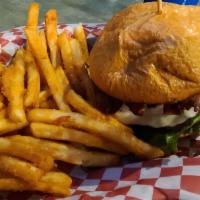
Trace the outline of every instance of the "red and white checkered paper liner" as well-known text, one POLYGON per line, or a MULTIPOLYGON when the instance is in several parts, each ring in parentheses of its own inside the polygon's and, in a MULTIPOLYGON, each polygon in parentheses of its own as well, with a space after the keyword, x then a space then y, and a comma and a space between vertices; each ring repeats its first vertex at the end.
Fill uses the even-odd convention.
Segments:
MULTIPOLYGON (((108 200, 112 199, 117 200, 135 200, 142 199, 146 200, 150 199, 154 199, 158 200, 163 199, 186 199, 195 200, 200 199, 200 156, 196 156, 200 153, 198 146, 198 141, 187 138, 181 142, 182 153, 179 156, 175 155, 165 158, 148 161, 130 163, 112 167, 104 168, 88 169, 75 166, 66 165, 65 169, 73 179, 72 196, 65 198, 58 198, 46 195, 36 194, 24 192, 22 193, 0 193, 0 199, 11 200, 36 200, 40 199, 45 200, 76 200, 80 199, 85 200, 108 200), (191 155, 197 157, 187 157, 184 155, 191 155), (195 151, 198 154, 194 154, 195 151)), ((19 47, 23 46, 25 39, 23 31, 23 27, 19 27, 0 33, 0 61, 7 65, 19 47)), ((103 24, 84 24, 84 28, 88 38, 93 38, 98 36, 102 30, 104 26, 103 24)), ((72 34, 74 25, 59 24, 58 27, 58 32, 66 31, 67 34, 72 34)), ((42 29, 43 25, 38 28, 42 29)))

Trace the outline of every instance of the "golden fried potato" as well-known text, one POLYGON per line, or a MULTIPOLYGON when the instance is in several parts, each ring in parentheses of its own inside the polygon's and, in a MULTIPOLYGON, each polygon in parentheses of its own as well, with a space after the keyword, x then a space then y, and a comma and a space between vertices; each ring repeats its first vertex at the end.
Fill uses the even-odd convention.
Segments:
POLYGON ((118 121, 113 117, 108 115, 106 115, 102 113, 98 110, 92 106, 79 95, 75 92, 72 90, 70 90, 66 93, 65 98, 66 102, 71 106, 77 111, 87 116, 91 117, 95 119, 100 119, 106 121, 108 121, 114 125, 123 129, 127 131, 132 133, 132 130, 118 121))
POLYGON ((103 119, 107 120, 108 117, 93 107, 88 103, 79 95, 74 91, 72 90, 68 90, 70 91, 66 92, 65 97, 66 102, 71 106, 77 111, 88 116, 98 119, 103 119))
POLYGON ((35 185, 31 185, 17 178, 8 177, 2 178, 0 178, 0 190, 7 191, 39 191, 41 192, 53 194, 59 196, 69 196, 71 193, 69 187, 70 187, 72 182, 70 177, 67 175, 61 172, 48 172, 48 173, 41 177, 41 179, 35 185))
POLYGON ((36 137, 41 138, 53 140, 57 140, 73 142, 79 143, 89 147, 93 147, 106 150, 112 152, 117 153, 123 155, 127 154, 127 151, 123 149, 120 145, 113 143, 103 138, 90 134, 86 132, 68 128, 65 128, 61 126, 52 125, 43 123, 31 123, 30 126, 31 133, 36 137))
POLYGON ((104 120, 98 120, 88 116, 83 115, 78 113, 70 112, 66 112, 57 110, 47 109, 33 109, 28 113, 28 117, 29 121, 34 122, 53 123, 59 125, 64 125, 64 126, 81 130, 106 138, 111 141, 120 145, 125 149, 131 152, 140 157, 149 159, 157 157, 163 156, 164 154, 162 150, 158 148, 146 143, 134 136, 133 132, 130 132, 131 129, 126 129, 123 127, 117 126, 111 122, 104 120))
POLYGON ((48 155, 44 152, 35 148, 35 146, 24 144, 17 142, 10 141, 9 138, 1 137, 0 140, 0 153, 3 154, 16 157, 31 162, 37 167, 45 171, 47 171, 51 170, 54 166, 54 161, 52 157, 48 155))
POLYGON ((84 64, 82 67, 83 68, 77 69, 78 71, 77 73, 79 78, 81 81, 82 86, 85 92, 85 95, 87 100, 91 105, 96 106, 97 102, 97 94, 98 90, 96 89, 94 84, 90 78, 89 76, 86 68, 84 64))
POLYGON ((3 172, 0 171, 0 179, 5 178, 9 178, 13 177, 13 176, 7 173, 3 172))
POLYGON ((56 67, 58 63, 58 56, 57 39, 57 15, 56 10, 52 9, 50 11, 49 9, 45 16, 45 24, 46 36, 48 45, 50 52, 50 58, 53 66, 56 67))
POLYGON ((49 172, 43 176, 42 177, 38 184, 33 189, 40 191, 57 195, 62 196, 67 196, 71 194, 69 187, 71 186, 72 182, 71 178, 68 175, 61 172, 49 172))
POLYGON ((2 110, 5 106, 5 102, 4 104, 5 100, 5 98, 1 93, 0 96, 0 110, 2 110))
POLYGON ((53 109, 57 108, 57 107, 56 103, 53 98, 49 97, 51 98, 49 98, 45 101, 41 102, 40 106, 38 107, 48 109, 53 109))
POLYGON ((44 173, 44 171, 25 161, 21 160, 20 159, 4 155, 0 155, 0 171, 11 174, 12 175, 30 183, 31 184, 36 184, 37 180, 38 182, 39 180, 44 173))
MULTIPOLYGON (((6 133, 10 133, 10 132, 18 130, 23 128, 28 125, 28 124, 27 120, 26 122, 14 122, 2 116, 1 118, 0 116, 0 135, 5 135, 6 133)), ((1 114, 3 115, 7 112, 4 110, 1 111, 3 112, 0 112, 1 113, 0 115, 1 117, 1 114)))
POLYGON ((51 92, 47 89, 45 90, 40 91, 39 98, 39 104, 41 104, 43 102, 47 101, 47 99, 51 96, 51 92))
POLYGON ((61 53, 68 78, 71 83, 73 88, 80 93, 86 93, 86 98, 87 96, 88 101, 94 105, 96 100, 95 95, 94 85, 90 79, 87 73, 87 71, 84 65, 86 57, 89 55, 85 49, 87 46, 86 41, 83 30, 80 25, 75 31, 75 36, 77 36, 77 40, 75 39, 69 39, 64 32, 58 36, 58 44, 61 51, 61 53), (81 91, 84 90, 84 92, 81 91))
POLYGON ((33 29, 33 30, 37 30, 38 23, 39 13, 39 4, 35 2, 31 3, 30 7, 29 7, 27 20, 26 24, 26 28, 33 29))
POLYGON ((15 122, 22 122, 22 123, 26 122, 26 117, 24 107, 24 100, 23 102, 24 96, 24 91, 25 93, 24 84, 25 67, 24 60, 24 51, 25 50, 21 49, 17 51, 17 52, 12 65, 5 70, 2 76, 2 91, 5 96, 8 100, 8 110, 9 110, 8 114, 10 119, 15 122))
POLYGON ((37 148, 47 152, 48 154, 53 156, 55 160, 58 160, 78 165, 94 167, 106 166, 115 165, 119 163, 119 156, 118 156, 114 154, 101 152, 94 151, 90 151, 85 149, 80 149, 71 145, 67 144, 63 144, 45 140, 37 139, 32 137, 26 136, 11 136, 8 138, 12 141, 16 141, 27 144, 31 145, 35 145, 37 148))
POLYGON ((28 190, 28 188, 27 183, 19 179, 12 177, 4 177, 0 178, 0 190, 3 191, 21 191, 28 190))
POLYGON ((38 63, 44 75, 49 87, 52 94, 56 102, 59 109, 69 111, 70 109, 68 105, 64 102, 64 91, 58 80, 57 82, 57 77, 54 69, 50 61, 47 53, 45 49, 42 44, 42 42, 37 32, 35 31, 30 30, 26 29, 26 33, 28 41, 30 45, 32 52, 38 63))
POLYGON ((6 68, 4 64, 0 63, 0 75, 2 75, 2 74, 6 68))
POLYGON ((86 62, 87 59, 89 55, 87 43, 86 37, 82 24, 79 24, 79 25, 75 27, 74 32, 74 37, 79 41, 82 52, 85 62, 86 62))
POLYGON ((64 92, 67 92, 70 88, 69 82, 62 67, 60 66, 58 66, 55 70, 56 74, 58 78, 58 81, 60 81, 60 86, 62 86, 62 90, 64 90, 64 92))
POLYGON ((71 47, 72 57, 73 65, 79 68, 80 67, 82 67, 85 62, 81 49, 80 45, 78 41, 79 40, 77 40, 73 38, 72 37, 69 41, 70 47, 71 47))
POLYGON ((135 136, 130 131, 126 131, 125 129, 115 126, 112 124, 105 121, 99 120, 94 119, 80 114, 78 113, 69 113, 65 116, 59 118, 61 119, 56 120, 55 123, 62 125, 69 127, 75 128, 90 132, 102 137, 106 138, 111 141, 119 144, 130 152, 135 154, 137 156, 142 158, 146 158, 150 159, 163 156, 164 152, 160 149, 142 141, 135 136))
POLYGON ((61 32, 63 33, 59 34, 58 39, 58 46, 61 52, 62 57, 65 69, 68 70, 68 68, 73 66, 73 61, 72 52, 71 48, 70 43, 71 38, 68 38, 65 32, 61 32))
POLYGON ((7 113, 6 109, 4 108, 5 109, 1 109, 0 112, 0 120, 5 118, 7 113))
POLYGON ((39 102, 40 84, 40 76, 38 68, 32 55, 31 53, 27 48, 25 56, 26 69, 27 75, 27 87, 24 99, 24 104, 26 108, 30 108, 37 107, 39 106, 39 102))
POLYGON ((47 50, 47 43, 45 34, 44 30, 43 30, 39 32, 39 36, 42 42, 43 47, 45 50, 46 52, 47 50))
POLYGON ((33 109, 28 111, 27 113, 27 117, 30 123, 31 122, 40 122, 53 124, 55 121, 55 120, 59 118, 59 117, 66 116, 66 112, 60 110, 52 109, 48 109, 36 108, 38 109, 33 109))
POLYGON ((81 83, 79 79, 78 75, 76 71, 78 69, 75 69, 73 61, 72 52, 71 48, 70 43, 71 38, 69 38, 67 37, 65 32, 62 32, 58 37, 58 43, 59 49, 61 53, 61 55, 64 65, 65 70, 64 70, 71 85, 78 93, 82 93, 84 92, 81 86, 81 83))

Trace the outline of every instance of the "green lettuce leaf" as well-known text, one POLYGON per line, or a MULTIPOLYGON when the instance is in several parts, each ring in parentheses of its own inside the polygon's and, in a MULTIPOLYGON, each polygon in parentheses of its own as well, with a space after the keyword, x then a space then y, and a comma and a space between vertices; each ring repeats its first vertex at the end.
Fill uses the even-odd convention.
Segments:
POLYGON ((174 153, 178 151, 178 139, 187 135, 198 135, 200 132, 200 114, 197 115, 189 120, 186 124, 177 130, 171 130, 165 133, 159 132, 152 134, 148 141, 149 142, 154 145, 159 147, 164 150, 166 154, 169 154, 174 153))

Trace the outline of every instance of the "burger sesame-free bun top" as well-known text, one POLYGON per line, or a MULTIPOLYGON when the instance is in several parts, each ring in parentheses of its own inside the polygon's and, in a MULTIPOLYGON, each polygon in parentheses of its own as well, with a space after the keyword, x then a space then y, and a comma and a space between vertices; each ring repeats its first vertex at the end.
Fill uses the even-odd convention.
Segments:
POLYGON ((131 102, 153 104, 164 103, 183 100, 200 92, 200 7, 196 6, 186 6, 167 3, 163 3, 163 9, 160 15, 157 11, 157 3, 151 2, 152 3, 137 4, 131 5, 114 16, 108 23, 92 49, 88 62, 90 74, 92 79, 98 87, 108 94, 112 96, 127 102, 131 102))

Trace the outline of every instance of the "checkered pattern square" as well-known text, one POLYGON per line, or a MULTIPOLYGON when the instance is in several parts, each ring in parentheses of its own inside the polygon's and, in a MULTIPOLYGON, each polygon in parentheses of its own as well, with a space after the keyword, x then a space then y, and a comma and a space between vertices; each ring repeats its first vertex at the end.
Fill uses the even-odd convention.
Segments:
MULTIPOLYGON (((18 193, 0 193, 0 199, 19 200, 19 199, 28 200, 38 199, 49 200, 77 200, 81 199, 88 200, 107 200, 111 199, 120 200, 140 200, 157 199, 155 200, 166 199, 188 199, 193 200, 200 199, 200 156, 196 156, 195 155, 200 154, 200 137, 196 139, 188 137, 180 140, 179 147, 183 150, 179 152, 179 156, 175 155, 165 158, 133 163, 123 164, 121 166, 95 169, 86 169, 81 167, 68 165, 59 166, 73 178, 72 191, 72 196, 65 198, 57 198, 50 196, 42 196, 38 194, 33 194, 28 192, 18 193), (189 155, 191 155, 196 157, 185 157, 189 155)), ((18 27, 0 33, 0 61, 7 65, 18 48, 22 47, 25 41, 25 37, 23 31, 23 27, 18 27)), ((91 48, 95 39, 101 32, 103 30, 104 24, 83 24, 85 32, 87 36, 89 44, 89 48, 91 48)), ((73 30, 76 24, 66 25, 68 24, 58 24, 58 32, 66 31, 66 36, 70 36, 73 34, 73 30)), ((43 24, 38 28, 43 30, 43 24)))
MULTIPOLYGON (((0 35, 0 62, 2 62, 4 64, 8 64, 12 57, 15 53, 17 49, 23 46, 25 42, 25 38, 24 31, 23 32, 24 27, 23 26, 21 27, 14 28, 8 31, 1 32, 0 35)), ((88 39, 92 38, 96 38, 100 33, 102 30, 104 26, 104 24, 83 24, 84 28, 86 34, 88 39)), ((76 24, 69 24, 71 25, 63 24, 59 24, 58 27, 58 33, 65 31, 68 36, 71 36, 73 33, 74 27, 78 25, 76 24)), ((39 25, 39 30, 41 30, 44 28, 42 24, 40 27, 39 25)))
POLYGON ((139 178, 141 173, 141 169, 139 168, 124 168, 124 169, 121 174, 120 180, 127 181, 137 181, 139 178))

